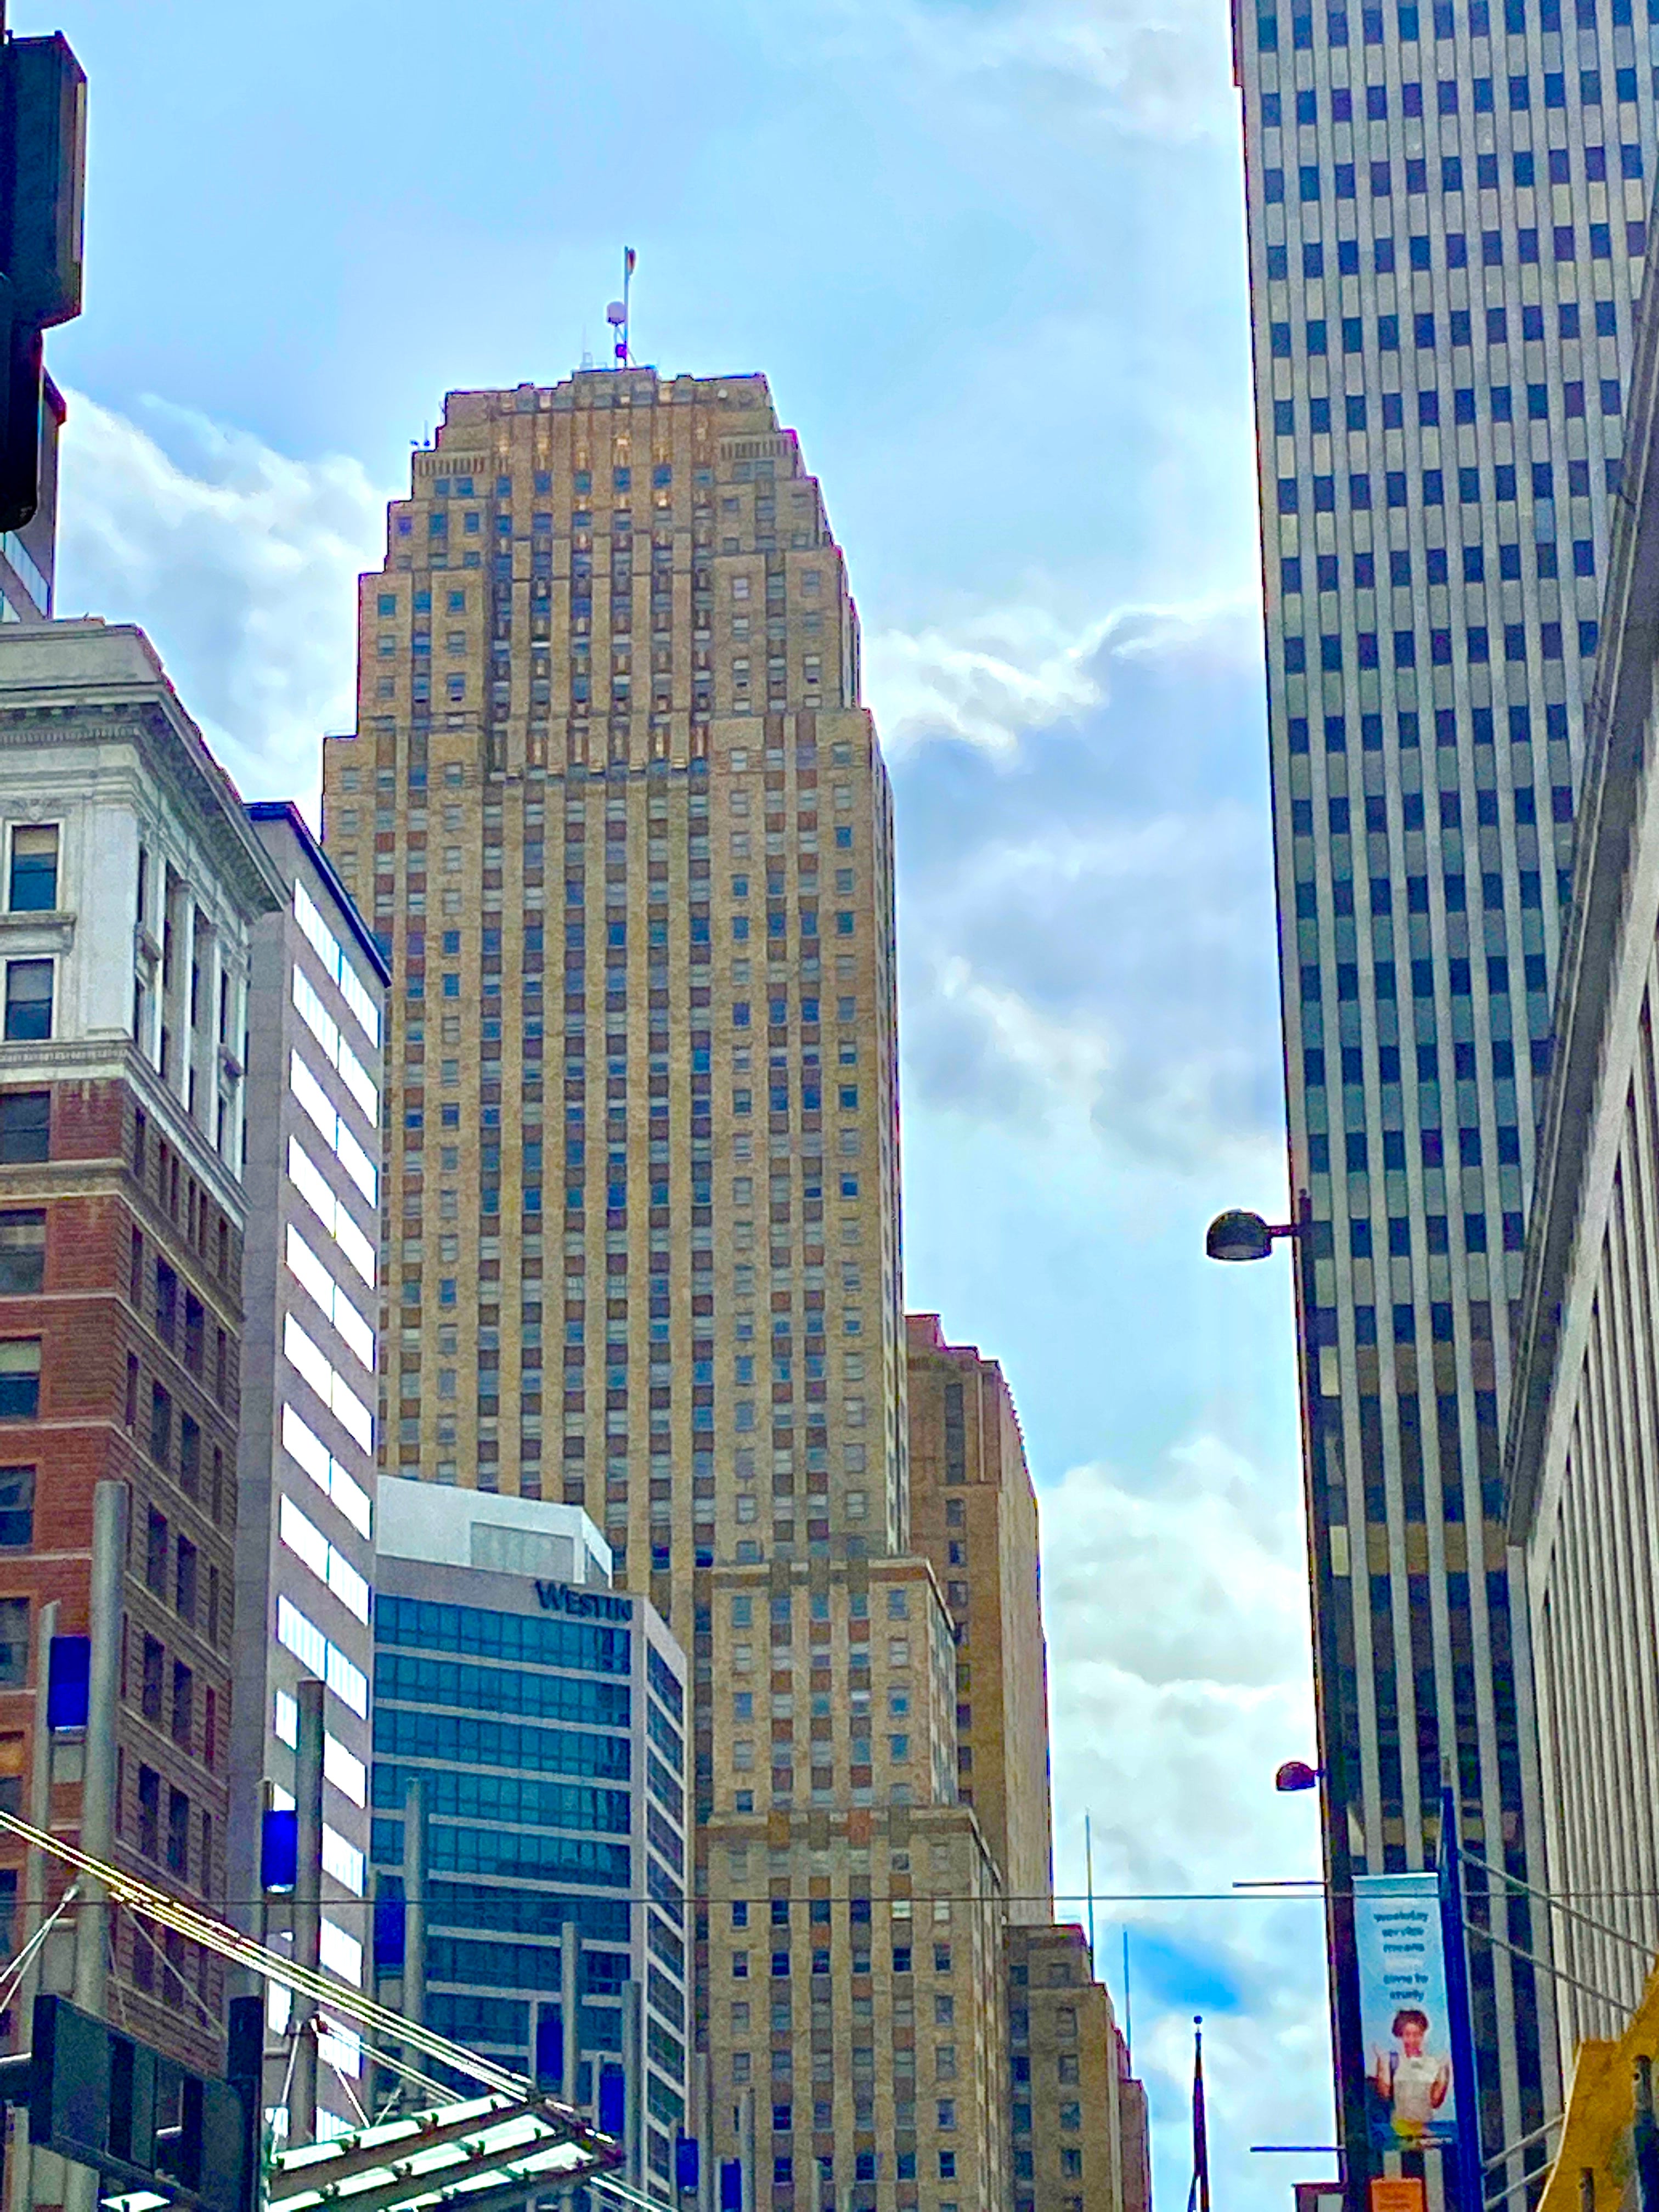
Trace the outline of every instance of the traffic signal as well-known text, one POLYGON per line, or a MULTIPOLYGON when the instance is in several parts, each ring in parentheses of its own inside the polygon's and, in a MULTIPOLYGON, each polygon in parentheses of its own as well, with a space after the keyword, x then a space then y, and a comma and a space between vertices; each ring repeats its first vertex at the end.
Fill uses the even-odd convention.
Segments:
POLYGON ((173 2203, 191 2212, 245 2212, 252 2197, 258 2143, 249 2115, 258 2115, 258 2075, 244 2081, 250 2021, 233 2020, 232 2081, 199 2077, 55 1996, 43 1994, 35 2000, 27 2091, 31 2142, 94 2169, 119 2191, 153 2189, 159 2178, 173 2203))
POLYGON ((6 38, 0 50, 0 530, 17 530, 33 516, 39 501, 44 331, 78 316, 82 307, 86 78, 64 38, 56 35, 30 39, 6 38))

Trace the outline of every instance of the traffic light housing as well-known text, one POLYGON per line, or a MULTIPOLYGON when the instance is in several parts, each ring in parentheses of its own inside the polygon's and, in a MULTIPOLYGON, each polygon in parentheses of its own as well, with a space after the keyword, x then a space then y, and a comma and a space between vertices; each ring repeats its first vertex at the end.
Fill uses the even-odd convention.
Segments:
POLYGON ((257 1999, 234 2002, 254 2011, 246 2021, 233 2010, 230 2080, 199 2077, 55 1995, 42 1995, 35 1999, 27 2087, 30 2142, 94 2169, 123 2191, 156 2188, 189 2212, 246 2212, 252 2202, 258 2154, 258 2080, 257 2035, 263 2016, 257 1999))
POLYGON ((61 33, 42 38, 6 38, 0 48, 0 530, 17 530, 32 519, 39 504, 44 366, 43 331, 78 316, 82 307, 86 107, 86 76, 61 33))

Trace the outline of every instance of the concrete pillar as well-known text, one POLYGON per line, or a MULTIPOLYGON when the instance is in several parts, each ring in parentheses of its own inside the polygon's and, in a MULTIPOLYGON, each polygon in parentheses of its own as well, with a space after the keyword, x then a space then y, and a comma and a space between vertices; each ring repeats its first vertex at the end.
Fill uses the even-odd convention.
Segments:
MULTIPOLYGON (((89 1601, 89 1704, 83 1759, 80 1844, 94 1859, 108 1860, 114 1838, 117 1767, 116 1718, 119 1691, 119 1662, 127 1541, 128 1494, 125 1484, 104 1480, 94 1489, 89 1601)), ((105 1886, 95 1876, 82 1875, 76 1920, 73 2000, 83 2010, 100 2019, 106 2012, 111 1910, 105 1886)), ((64 2212, 94 2212, 100 2184, 94 2170, 70 2162, 64 2169, 64 2212)))
MULTIPOLYGON (((320 1961, 325 1684, 307 1677, 298 1684, 299 1737, 296 1756, 297 1851, 294 1900, 294 1956, 296 1964, 315 1972, 320 1961)), ((319 2063, 315 2005, 309 1997, 295 1994, 289 2030, 297 2039, 289 2102, 289 2147, 315 2141, 319 2063)))
POLYGON ((577 2102, 580 2047, 578 1978, 580 1942, 576 1923, 566 1921, 561 1929, 561 1979, 562 2101, 573 2107, 577 2102))

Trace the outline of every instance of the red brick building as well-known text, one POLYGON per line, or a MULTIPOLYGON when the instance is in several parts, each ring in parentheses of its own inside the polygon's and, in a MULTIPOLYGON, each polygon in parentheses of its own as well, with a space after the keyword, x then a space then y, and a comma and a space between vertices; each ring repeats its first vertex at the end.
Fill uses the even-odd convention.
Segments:
MULTIPOLYGON (((83 1784, 100 1729, 114 1730, 113 1856, 195 1903, 224 1912, 240 1343, 246 1001, 252 927, 283 896, 235 799, 140 633, 84 623, 0 635, 0 1804, 97 1847, 83 1784), (94 1498, 101 1483, 119 1486, 127 1528, 112 1715, 95 1700, 84 1728, 46 1726, 53 1638, 66 1680, 94 1629, 90 1599, 94 1498)), ((218 1962, 120 1911, 102 1948, 110 2008, 139 2035, 198 2068, 222 2064, 223 1975, 218 1962)), ((60 1869, 30 1869, 20 1847, 0 1838, 0 1905, 10 1906, 12 1953, 64 1887, 60 1869)), ((46 1944, 34 1987, 86 1987, 73 1948, 91 1942, 96 1922, 70 1911, 46 1944)))

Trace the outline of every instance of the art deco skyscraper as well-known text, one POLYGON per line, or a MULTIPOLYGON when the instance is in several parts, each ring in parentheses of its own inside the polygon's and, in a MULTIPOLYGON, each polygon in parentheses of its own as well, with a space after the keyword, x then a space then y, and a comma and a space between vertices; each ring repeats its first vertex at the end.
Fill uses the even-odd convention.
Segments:
POLYGON ((683 1916, 694 1869, 652 1832, 635 1877, 694 1945, 698 2012, 684 2020, 665 1976, 649 1977, 647 2026, 705 2052, 693 2112, 653 2112, 748 2166, 780 2208, 832 2188, 857 2211, 1008 2212, 1001 1880, 971 1808, 959 1803, 951 1623, 928 1562, 910 1555, 899 1227, 890 807, 884 769, 860 693, 857 621, 820 497, 760 378, 675 380, 627 368, 507 392, 451 394, 435 450, 416 454, 411 497, 392 507, 385 568, 362 582, 359 731, 325 751, 326 845, 393 960, 386 1090, 384 1452, 390 1470, 584 1505, 611 1544, 619 1582, 646 1589, 693 1654, 691 1797, 705 1904, 696 1925, 683 1916))
MULTIPOLYGON (((1456 1771, 1468 1848, 1516 1878, 1540 1882, 1523 1594, 1506 1560, 1499 1448, 1563 904, 1570 895, 1574 803, 1645 235, 1656 72, 1627 1, 1407 0, 1367 7, 1236 0, 1233 26, 1246 148, 1283 999, 1293 1187, 1309 1200, 1300 1319, 1310 1354, 1309 1507, 1328 1869, 1334 1878, 1334 1996, 1352 2188, 1363 2186, 1364 2111, 1344 1877, 1431 1863, 1443 1761, 1456 1771)), ((1526 2136, 1545 2118, 1551 1986, 1509 1950, 1473 1947, 1485 2155, 1526 2136)), ((1498 1881, 1489 1914, 1501 1942, 1534 1951, 1545 1932, 1498 1881)))
POLYGON ((892 1552, 907 1533, 896 1113, 890 812, 885 772, 860 696, 857 621, 818 490, 758 376, 706 381, 630 370, 582 374, 554 387, 450 395, 436 449, 415 455, 411 497, 392 507, 385 571, 362 581, 359 734, 325 747, 327 848, 395 958, 389 1059, 385 1451, 389 1469, 580 1503, 689 1642, 696 1572, 714 1560, 892 1552))

